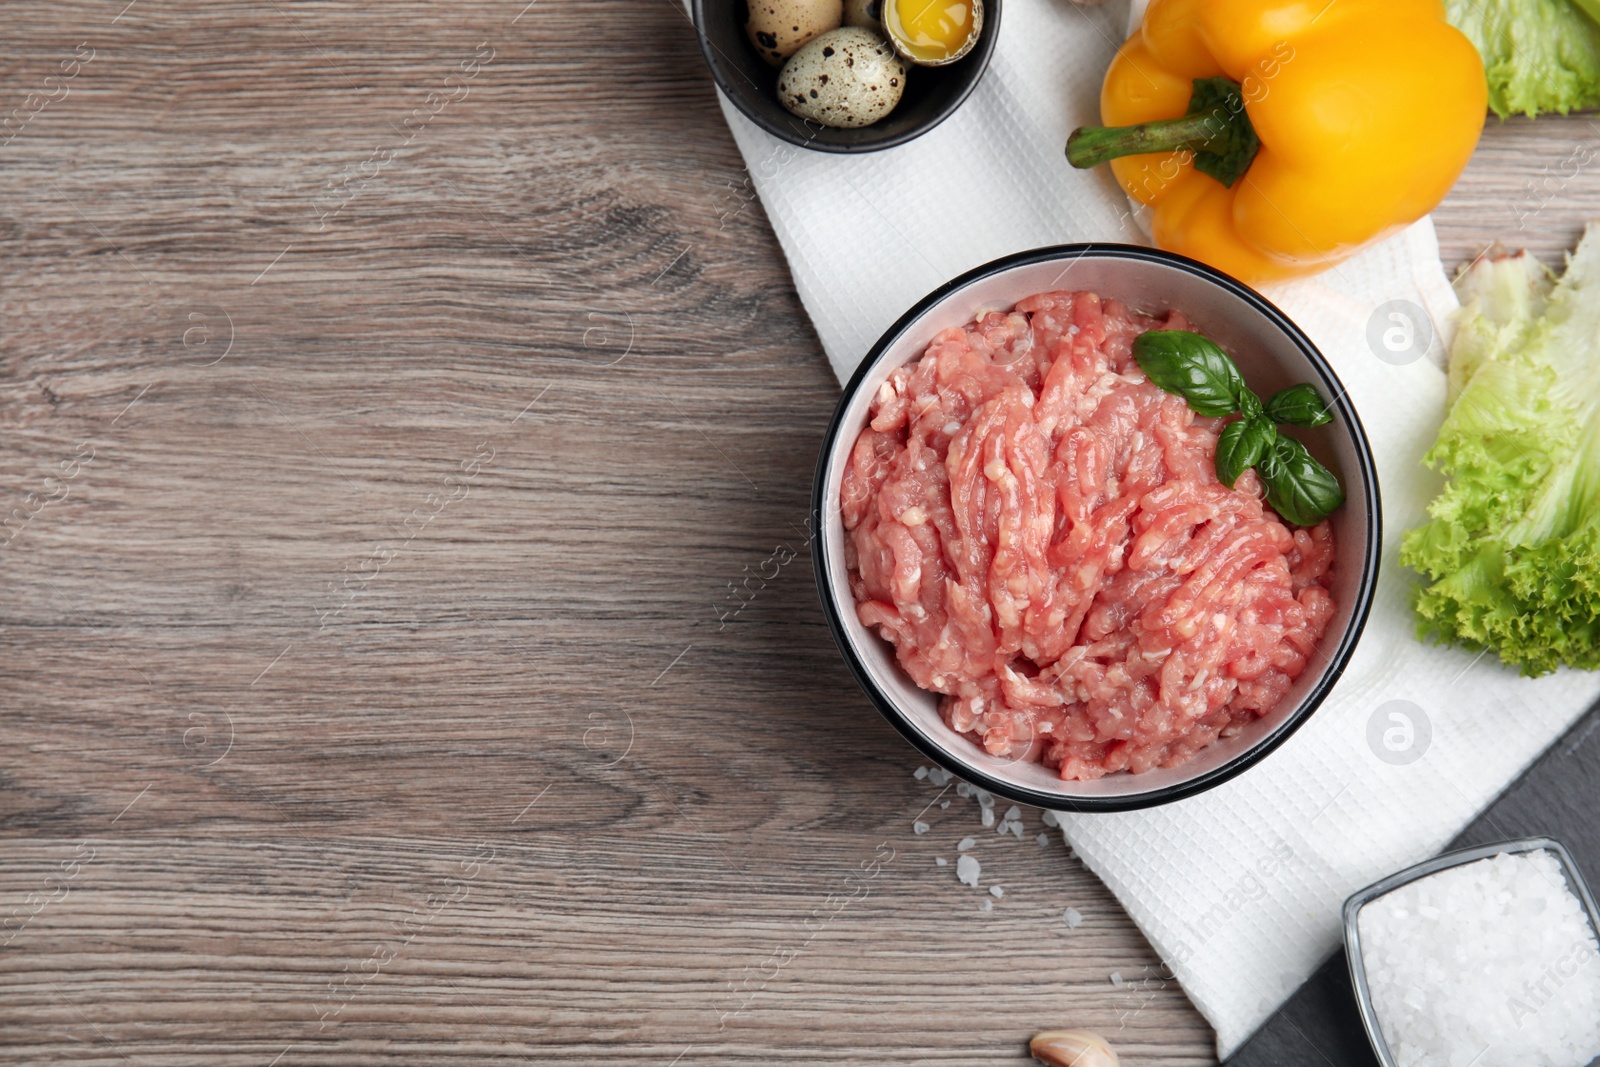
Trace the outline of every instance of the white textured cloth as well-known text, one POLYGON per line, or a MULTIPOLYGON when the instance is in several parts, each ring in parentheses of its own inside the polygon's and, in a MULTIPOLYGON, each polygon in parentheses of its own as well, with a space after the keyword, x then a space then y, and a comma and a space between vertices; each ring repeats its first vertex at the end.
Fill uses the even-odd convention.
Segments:
MULTIPOLYGON (((1595 677, 1567 672, 1536 681, 1519 679, 1492 659, 1418 643, 1406 597, 1410 578, 1395 562, 1399 534, 1418 523, 1438 483, 1419 463, 1442 419, 1446 380, 1435 361, 1420 358, 1398 367, 1375 356, 1368 329, 1383 304, 1399 299, 1424 308, 1438 329, 1455 306, 1429 220, 1315 279, 1274 286, 1266 293, 1316 341, 1343 380, 1372 440, 1384 503, 1385 551, 1377 598, 1359 649, 1325 705, 1278 752, 1228 784, 1176 805, 1129 814, 1062 817, 1067 840, 1116 895, 1217 1030, 1219 1055, 1229 1056, 1339 944, 1341 902, 1353 890, 1439 850, 1600 694, 1595 677), (1396 764, 1382 737, 1404 748, 1405 721, 1388 717, 1397 707, 1412 721, 1414 763, 1396 764)), ((1063 145, 1073 127, 1097 120, 1099 83, 1129 21, 1127 2, 1084 8, 1064 0, 1005 0, 1000 40, 987 75, 967 103, 939 128, 900 148, 856 157, 794 148, 765 135, 723 100, 727 117, 833 368, 846 381, 879 335, 916 301, 955 275, 1002 255, 1047 244, 1087 240, 1143 240, 1106 168, 1076 173, 1064 162, 1063 145)))

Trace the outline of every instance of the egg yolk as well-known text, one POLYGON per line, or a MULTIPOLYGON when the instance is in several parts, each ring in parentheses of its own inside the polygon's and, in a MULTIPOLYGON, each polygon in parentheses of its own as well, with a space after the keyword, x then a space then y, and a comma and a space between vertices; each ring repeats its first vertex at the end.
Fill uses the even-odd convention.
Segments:
POLYGON ((935 61, 952 56, 965 44, 972 30, 973 16, 970 0, 890 0, 885 6, 886 26, 916 58, 935 61))

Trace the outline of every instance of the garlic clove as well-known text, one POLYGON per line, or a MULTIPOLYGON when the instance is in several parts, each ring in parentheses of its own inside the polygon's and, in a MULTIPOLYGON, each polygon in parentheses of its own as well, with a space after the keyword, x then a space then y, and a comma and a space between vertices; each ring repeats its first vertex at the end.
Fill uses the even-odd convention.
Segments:
POLYGON ((1050 1067, 1120 1067, 1119 1058, 1107 1040, 1089 1031, 1049 1030, 1035 1034, 1030 1043, 1030 1051, 1034 1058, 1050 1067))

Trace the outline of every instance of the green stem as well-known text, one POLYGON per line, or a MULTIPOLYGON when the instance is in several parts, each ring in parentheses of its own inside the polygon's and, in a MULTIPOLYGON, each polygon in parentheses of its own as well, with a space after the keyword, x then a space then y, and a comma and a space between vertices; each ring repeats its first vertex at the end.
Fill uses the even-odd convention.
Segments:
POLYGON ((1124 127, 1084 127, 1074 131, 1067 142, 1066 153, 1072 167, 1087 168, 1127 155, 1187 150, 1193 153, 1194 168, 1230 188, 1250 167, 1261 145, 1248 115, 1240 84, 1222 76, 1195 80, 1186 115, 1124 127))
POLYGON ((1182 149, 1205 150, 1224 133, 1229 117, 1224 109, 1218 108, 1204 113, 1122 127, 1082 127, 1071 133, 1066 148, 1067 159, 1074 168, 1087 169, 1126 155, 1172 151, 1182 149))

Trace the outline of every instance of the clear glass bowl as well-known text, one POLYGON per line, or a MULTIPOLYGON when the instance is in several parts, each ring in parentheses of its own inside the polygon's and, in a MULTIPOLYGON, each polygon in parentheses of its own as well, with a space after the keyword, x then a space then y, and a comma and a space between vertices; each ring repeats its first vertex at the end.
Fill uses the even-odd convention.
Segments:
POLYGON ((1343 906, 1344 940, 1349 971, 1359 1010, 1374 1053, 1383 1067, 1398 1067, 1379 1024, 1366 976, 1358 920, 1362 907, 1400 887, 1447 869, 1504 854, 1544 851, 1552 853, 1560 863, 1569 888, 1580 898, 1588 915, 1591 928, 1600 936, 1600 910, 1584 878, 1568 851, 1561 843, 1545 836, 1507 841, 1450 852, 1400 871, 1352 895, 1343 906))

